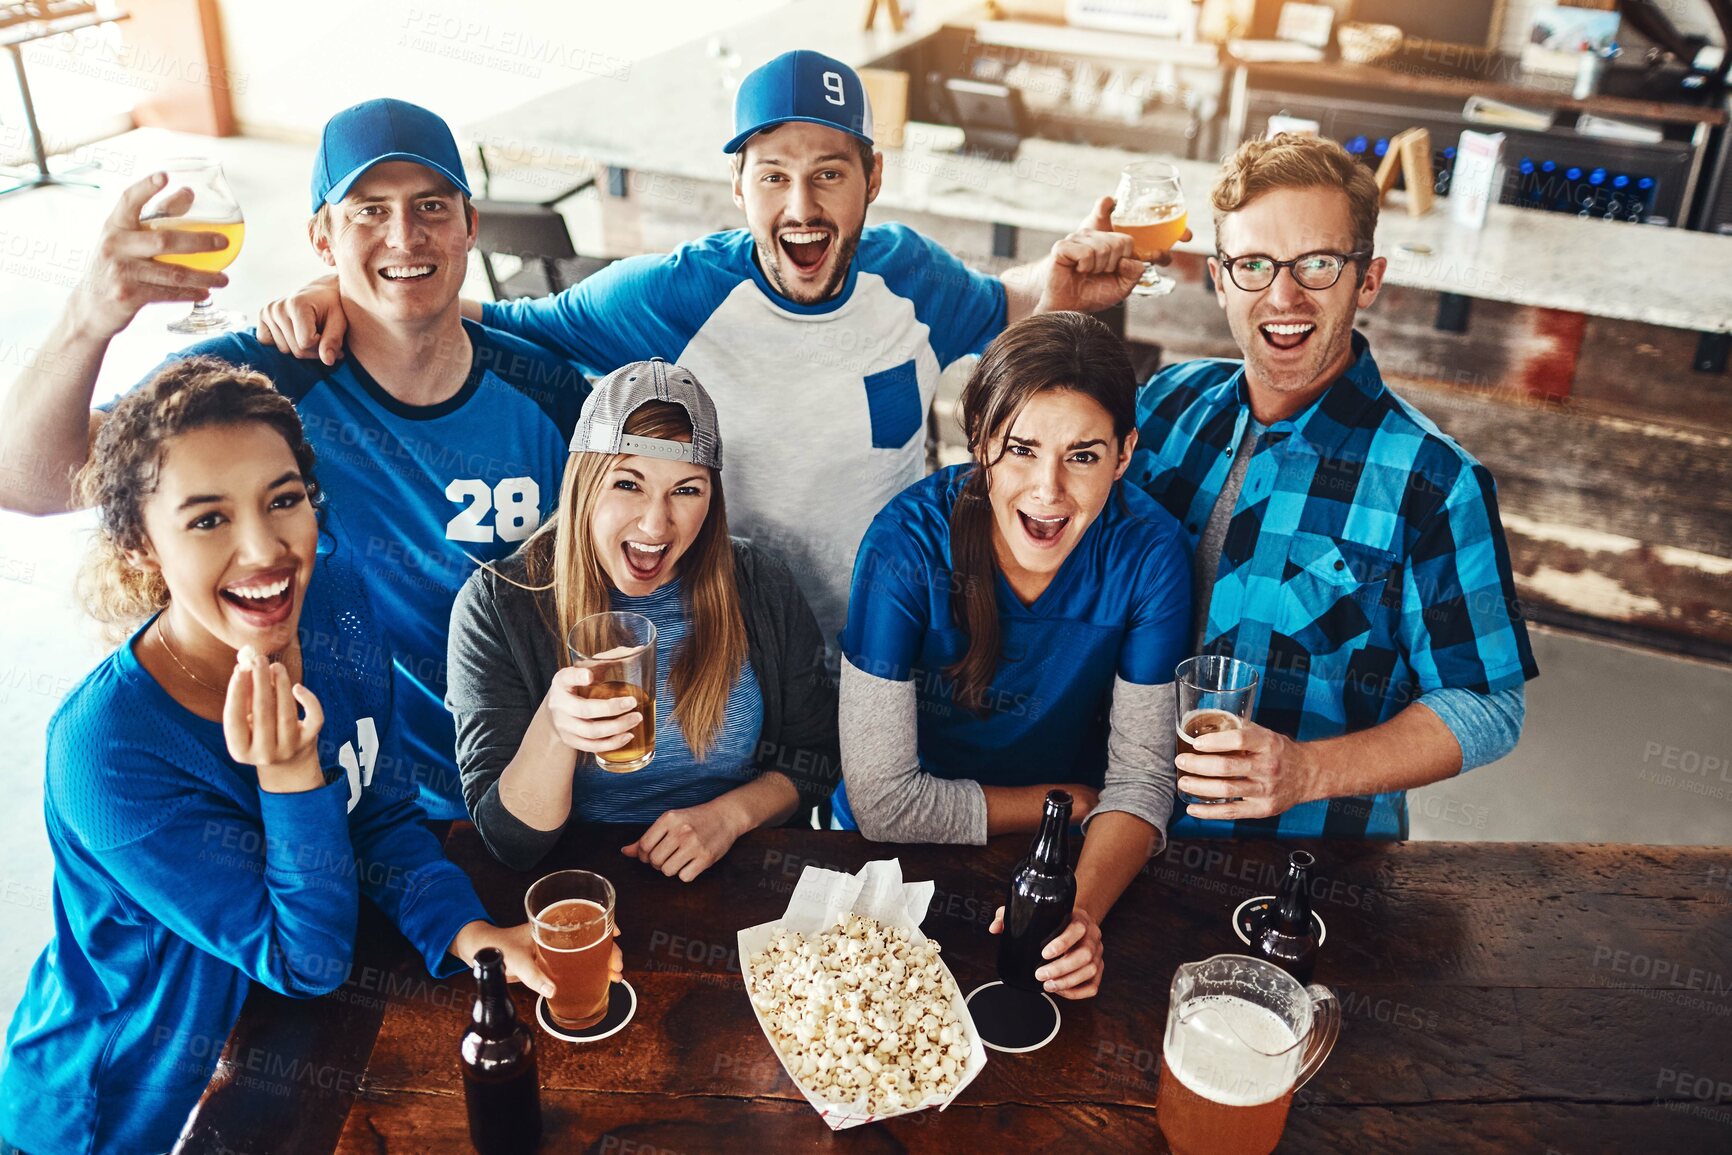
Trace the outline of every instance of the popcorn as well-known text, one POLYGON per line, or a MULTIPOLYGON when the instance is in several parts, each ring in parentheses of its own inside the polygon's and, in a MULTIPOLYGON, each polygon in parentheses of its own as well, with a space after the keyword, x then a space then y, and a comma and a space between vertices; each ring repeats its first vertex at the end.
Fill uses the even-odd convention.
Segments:
POLYGON ((774 931, 766 948, 749 956, 749 994, 777 1050, 807 1093, 833 1102, 863 1103, 871 1115, 916 1108, 957 1091, 963 1080, 969 1054, 968 1033, 953 1005, 954 984, 939 959, 941 945, 931 940, 916 941, 907 930, 847 912, 830 928, 812 936, 785 929, 774 931))

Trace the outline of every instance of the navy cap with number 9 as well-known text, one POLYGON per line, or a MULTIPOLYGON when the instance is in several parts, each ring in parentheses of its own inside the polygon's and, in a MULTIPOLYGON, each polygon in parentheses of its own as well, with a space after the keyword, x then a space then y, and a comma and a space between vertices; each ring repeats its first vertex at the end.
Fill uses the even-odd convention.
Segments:
POLYGON ((743 80, 737 93, 734 108, 735 135, 724 145, 723 153, 734 154, 757 132, 782 124, 797 121, 814 123, 836 128, 870 145, 873 141, 872 113, 861 80, 852 67, 811 49, 786 52, 756 69, 743 80))

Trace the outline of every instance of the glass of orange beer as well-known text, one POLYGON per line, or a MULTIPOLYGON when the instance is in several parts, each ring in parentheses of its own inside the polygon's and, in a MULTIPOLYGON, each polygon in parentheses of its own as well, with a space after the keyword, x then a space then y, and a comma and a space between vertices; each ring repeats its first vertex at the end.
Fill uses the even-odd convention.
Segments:
MULTIPOLYGON (((165 186, 146 203, 140 213, 140 223, 149 230, 212 233, 225 237, 226 247, 198 252, 160 254, 154 260, 208 272, 222 272, 237 258, 245 233, 244 217, 218 162, 210 158, 175 158, 162 166, 167 179, 165 186), (191 194, 191 203, 183 207, 177 203, 191 194)), ((187 316, 167 326, 171 333, 205 334, 243 328, 245 316, 215 308, 208 293, 187 316)))
POLYGON ((1187 211, 1176 167, 1164 162, 1149 161, 1127 165, 1121 175, 1116 193, 1112 222, 1114 231, 1130 236, 1137 259, 1147 262, 1143 276, 1133 290, 1135 294, 1146 296, 1165 295, 1176 287, 1177 281, 1162 275, 1155 262, 1175 246, 1187 229, 1187 211))
MULTIPOLYGON (((1222 655, 1200 655, 1181 662, 1175 671, 1175 683, 1178 700, 1176 754, 1195 754, 1194 739, 1208 733, 1243 729, 1252 716, 1259 680, 1256 668, 1243 661, 1222 655)), ((1186 804, 1220 804, 1237 799, 1202 797, 1180 790, 1177 795, 1186 804)))
POLYGON ((1172 983, 1156 1107, 1157 1120, 1174 1155, 1269 1155, 1279 1142, 1294 1093, 1317 1071, 1334 1045, 1340 1026, 1340 1002, 1322 985, 1302 986, 1278 966, 1246 956, 1226 954, 1179 966, 1172 983))
POLYGON ((540 966, 556 985, 555 995, 548 1001, 547 1012, 556 1025, 567 1030, 584 1030, 603 1019, 609 1000, 609 967, 613 946, 616 896, 612 884, 602 876, 584 870, 566 870, 549 874, 530 886, 524 901, 540 966))
POLYGON ((575 691, 585 697, 595 699, 629 698, 634 703, 623 712, 639 712, 643 719, 631 730, 629 741, 622 747, 594 755, 600 768, 613 773, 633 772, 648 765, 654 758, 658 667, 656 629, 648 617, 628 612, 611 611, 587 616, 575 624, 567 640, 572 665, 590 670, 590 682, 575 691))

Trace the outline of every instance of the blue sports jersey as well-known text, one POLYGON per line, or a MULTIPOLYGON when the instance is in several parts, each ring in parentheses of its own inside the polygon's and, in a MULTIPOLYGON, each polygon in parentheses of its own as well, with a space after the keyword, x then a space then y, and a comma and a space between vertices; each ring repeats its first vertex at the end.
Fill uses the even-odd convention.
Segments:
POLYGON ((29 1152, 153 1153, 169 1149, 211 1075, 252 980, 291 996, 314 996, 336 988, 349 972, 360 895, 380 905, 439 976, 462 969, 445 950, 462 925, 487 916, 464 873, 444 858, 412 795, 375 779, 393 683, 360 580, 338 560, 321 557, 306 594, 300 621, 305 681, 326 715, 317 748, 330 782, 321 789, 280 795, 260 791, 256 769, 229 758, 220 723, 198 717, 174 701, 139 663, 129 640, 71 691, 49 724, 44 815, 54 858, 54 938, 37 959, 8 1032, 0 1086, 0 1136, 29 1152))
POLYGON ((457 592, 479 561, 495 561, 510 554, 556 506, 569 444, 589 384, 573 366, 522 340, 464 321, 474 352, 471 372, 457 394, 435 406, 407 406, 386 393, 351 355, 332 367, 284 354, 242 333, 199 342, 176 356, 211 355, 264 372, 295 403, 316 456, 316 473, 328 499, 328 525, 342 554, 362 574, 395 662, 396 716, 401 758, 379 772, 415 784, 430 818, 466 818, 454 753, 455 725, 444 704, 449 616, 457 592))
POLYGON ((1006 299, 1002 282, 969 269, 942 247, 900 224, 865 227, 839 295, 816 305, 799 305, 777 294, 757 265, 751 234, 744 229, 716 234, 668 253, 621 260, 554 297, 484 305, 486 322, 567 355, 596 375, 641 358, 660 356, 688 368, 714 397, 726 451, 725 485, 731 530, 786 558, 828 639, 843 625, 854 554, 870 520, 891 498, 926 474, 925 423, 943 368, 966 354, 978 352, 1005 327, 1006 299))
MULTIPOLYGON (((923 770, 939 777, 1005 787, 1075 780, 1099 788, 1105 772, 1108 713, 1114 676, 1142 685, 1167 684, 1187 651, 1190 607, 1189 555, 1177 522, 1139 489, 1118 482, 1099 517, 1089 526, 1041 596, 1025 607, 1001 573, 995 575, 1002 652, 983 717, 955 704, 953 678, 944 671, 966 652, 968 633, 952 616, 951 511, 973 465, 966 463, 942 470, 904 491, 875 518, 860 548, 842 651, 855 668, 879 678, 917 681, 919 759, 923 770)), ((845 827, 855 828, 843 788, 837 787, 835 812, 845 827)))

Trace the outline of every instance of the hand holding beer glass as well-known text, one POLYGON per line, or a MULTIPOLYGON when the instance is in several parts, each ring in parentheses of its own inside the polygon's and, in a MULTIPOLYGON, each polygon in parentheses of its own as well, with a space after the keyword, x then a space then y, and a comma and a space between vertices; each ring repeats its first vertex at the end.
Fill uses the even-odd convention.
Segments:
MULTIPOLYGON (((139 215, 139 223, 149 230, 215 234, 228 241, 225 247, 203 251, 162 253, 153 258, 158 261, 211 273, 222 272, 237 258, 245 233, 244 217, 217 161, 204 158, 186 158, 169 161, 164 167, 167 180, 163 188, 145 204, 139 215)), ((167 326, 170 332, 186 334, 207 334, 243 327, 246 318, 214 307, 208 291, 187 316, 167 326)))
POLYGON ((596 1025, 608 1011, 611 984, 622 971, 620 953, 612 941, 617 934, 615 890, 605 877, 583 870, 565 870, 545 876, 530 887, 525 897, 538 963, 553 982, 556 992, 546 1000, 546 1011, 553 1024, 566 1031, 580 1031, 596 1025))
MULTIPOLYGON (((1204 734, 1243 729, 1251 719, 1258 683, 1257 669, 1242 661, 1219 655, 1201 655, 1186 660, 1177 667, 1175 677, 1178 701, 1176 754, 1197 754, 1191 740, 1204 734)), ((1238 800, 1230 798, 1204 798, 1180 790, 1179 797, 1185 804, 1212 805, 1238 800)))
POLYGON ((1137 296, 1155 296, 1170 293, 1179 282, 1162 275, 1155 263, 1184 238, 1187 225, 1187 212, 1177 170, 1166 162, 1150 161, 1127 165, 1123 171, 1115 195, 1115 206, 1112 216, 1113 230, 1131 237, 1136 258, 1146 262, 1145 272, 1132 291, 1137 296))
POLYGON ((1174 1155, 1269 1155, 1279 1142, 1294 1093, 1316 1072, 1331 1051, 1340 1029, 1340 1004, 1331 991, 1320 985, 1303 986, 1275 965, 1244 956, 1224 954, 1178 967, 1171 988, 1156 1108, 1158 1122, 1174 1155))
POLYGON ((568 746, 593 753, 600 769, 616 773, 632 772, 647 766, 654 757, 658 667, 655 625, 645 616, 627 612, 606 612, 582 618, 571 630, 567 643, 572 669, 558 674, 548 700, 554 708, 554 725, 568 746), (582 701, 563 703, 553 695, 561 690, 582 701), (574 707, 567 712, 557 708, 562 705, 574 707))

